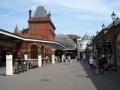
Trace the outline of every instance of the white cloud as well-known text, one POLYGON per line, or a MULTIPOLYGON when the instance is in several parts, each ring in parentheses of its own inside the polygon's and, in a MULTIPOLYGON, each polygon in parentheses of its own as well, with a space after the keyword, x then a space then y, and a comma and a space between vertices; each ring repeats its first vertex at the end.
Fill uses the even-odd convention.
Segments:
POLYGON ((51 3, 55 3, 62 6, 69 8, 71 8, 83 10, 92 12, 97 13, 102 13, 106 10, 107 12, 109 10, 109 6, 108 8, 102 1, 104 0, 75 0, 77 1, 73 0, 52 0, 54 1, 51 0, 45 0, 45 1, 50 2, 48 4, 51 2, 49 1, 53 1, 51 3))
MULTIPOLYGON (((16 23, 11 20, 18 21, 22 29, 25 25, 26 25, 27 20, 28 16, 28 10, 31 9, 33 10, 33 15, 37 6, 42 5, 44 5, 48 12, 49 9, 52 13, 52 19, 57 27, 58 32, 62 31, 64 31, 60 29, 68 29, 68 33, 71 32, 73 33, 73 31, 77 33, 78 35, 78 32, 83 33, 84 31, 87 32, 87 30, 92 30, 88 32, 96 32, 97 27, 99 29, 98 25, 103 24, 101 23, 108 22, 109 24, 108 19, 110 22, 110 13, 111 15, 112 11, 115 11, 118 16, 120 15, 120 11, 119 13, 120 7, 120 0, 18 0, 1 0, 0 6, 0 19, 3 20, 6 19, 6 21, 9 20, 9 22, 8 23, 14 24, 16 23), (77 29, 75 30, 83 30, 81 31, 76 31, 72 29, 75 28, 77 29), (23 26, 22 28, 22 24, 25 24, 23 26), (70 27, 69 24, 72 24, 70 27), (5 18, 3 19, 1 19, 1 18, 5 18), (8 19, 11 18, 13 19, 8 19), (23 17, 23 21, 22 19, 23 17), (76 26, 77 24, 77 28, 76 26), (74 28, 71 28, 72 27, 74 28), (87 28, 88 27, 90 28, 87 28)), ((0 26, 7 23, 2 21, 1 21, 0 26)), ((10 24, 7 24, 8 25, 10 24)))

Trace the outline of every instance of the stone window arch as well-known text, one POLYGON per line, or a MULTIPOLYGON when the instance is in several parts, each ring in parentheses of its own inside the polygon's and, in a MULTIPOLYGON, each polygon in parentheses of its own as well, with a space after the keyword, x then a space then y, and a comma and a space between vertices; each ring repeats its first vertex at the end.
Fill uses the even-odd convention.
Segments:
POLYGON ((44 51, 45 47, 43 46, 41 46, 41 54, 43 57, 45 52, 44 51))
POLYGON ((37 45, 33 45, 32 47, 31 45, 31 58, 33 59, 37 59, 38 57, 38 46, 37 45))

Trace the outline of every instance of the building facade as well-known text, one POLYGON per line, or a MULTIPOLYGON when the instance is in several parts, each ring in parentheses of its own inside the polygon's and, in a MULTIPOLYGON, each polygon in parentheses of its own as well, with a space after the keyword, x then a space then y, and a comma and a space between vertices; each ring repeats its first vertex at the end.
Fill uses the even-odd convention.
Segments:
POLYGON ((120 57, 119 59, 120 55, 120 48, 119 50, 120 46, 120 20, 118 19, 116 19, 116 20, 106 27, 101 30, 93 39, 92 41, 94 53, 93 52, 95 58, 96 57, 99 61, 99 58, 103 55, 105 55, 106 59, 108 63, 109 68, 110 67, 114 67, 112 68, 116 67, 116 70, 120 65, 120 57))
MULTIPOLYGON (((32 12, 33 11, 29 10, 28 28, 22 31, 23 32, 18 34, 18 35, 25 38, 36 39, 43 40, 54 41, 55 37, 55 29, 56 29, 54 25, 51 20, 51 15, 50 11, 48 14, 47 12, 44 7, 45 6, 38 6, 36 10, 34 16, 32 16, 32 12)), ((46 44, 30 43, 30 42, 28 43, 22 43, 20 47, 22 48, 19 49, 19 53, 23 54, 22 55, 22 56, 26 53, 28 54, 29 58, 34 59, 36 59, 39 53, 40 54, 41 54, 44 59, 47 55, 50 59, 51 57, 51 53, 52 55, 51 50, 52 50, 51 47, 46 44), (22 52, 26 50, 27 50, 26 52, 22 52)), ((17 31, 19 30, 14 30, 17 31)))
POLYGON ((37 8, 35 13, 33 17, 32 15, 32 11, 30 9, 29 11, 28 28, 21 31, 19 29, 17 25, 16 26, 14 33, 8 32, 4 30, 1 29, 0 32, 0 57, 0 64, 3 65, 5 64, 6 59, 6 54, 8 51, 12 53, 14 61, 15 60, 20 59, 24 59, 25 57, 23 56, 27 55, 27 58, 32 60, 37 59, 38 59, 38 55, 41 55, 43 60, 47 56, 50 61, 52 57, 51 56, 53 53, 53 49, 60 48, 60 49, 64 47, 63 45, 59 43, 54 41, 55 37, 55 29, 56 29, 54 25, 51 20, 51 13, 46 11, 44 7, 45 6, 40 6, 38 7, 37 8))
POLYGON ((78 56, 80 59, 81 60, 88 60, 91 55, 91 49, 90 49, 89 53, 90 52, 89 56, 87 53, 88 49, 87 51, 87 45, 91 43, 91 37, 89 35, 85 34, 81 39, 77 39, 77 43, 78 51, 78 56))

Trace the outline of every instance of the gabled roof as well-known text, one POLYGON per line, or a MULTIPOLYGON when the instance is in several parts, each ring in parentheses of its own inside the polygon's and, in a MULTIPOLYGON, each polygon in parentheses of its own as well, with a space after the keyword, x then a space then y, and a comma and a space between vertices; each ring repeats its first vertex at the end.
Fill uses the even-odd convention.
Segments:
POLYGON ((20 32, 18 26, 16 25, 14 32, 14 34, 20 34, 20 32))
POLYGON ((90 40, 91 37, 89 35, 85 34, 82 39, 83 40, 90 40))
POLYGON ((55 30, 56 28, 52 21, 51 20, 50 15, 51 17, 51 13, 49 12, 48 14, 47 12, 44 7, 45 6, 38 6, 33 17, 31 19, 30 17, 28 21, 29 23, 40 22, 48 22, 52 25, 55 30))
POLYGON ((45 6, 38 6, 35 12, 34 17, 34 18, 47 17, 47 12, 44 7, 45 6))

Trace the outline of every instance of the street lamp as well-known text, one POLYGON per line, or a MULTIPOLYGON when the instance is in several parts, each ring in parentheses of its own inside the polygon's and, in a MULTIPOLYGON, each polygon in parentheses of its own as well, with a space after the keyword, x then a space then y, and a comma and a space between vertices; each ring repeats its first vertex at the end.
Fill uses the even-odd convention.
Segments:
POLYGON ((116 15, 113 10, 113 13, 111 15, 113 22, 113 26, 114 24, 114 22, 116 18, 116 15))
POLYGON ((103 50, 103 55, 105 55, 105 51, 104 48, 105 50, 104 45, 104 33, 105 25, 103 23, 102 28, 102 34, 103 40, 102 44, 103 42, 102 46, 103 44, 102 49, 103 49, 102 52, 103 50))
POLYGON ((104 23, 102 26, 102 29, 106 28, 105 27, 104 23))
POLYGON ((113 58, 115 66, 115 71, 117 71, 117 65, 116 52, 116 43, 115 38, 116 40, 115 36, 115 32, 114 28, 115 30, 115 25, 116 15, 113 10, 113 13, 111 15, 113 22, 113 30, 112 28, 113 38, 112 36, 113 43, 112 47, 113 53, 113 58))

